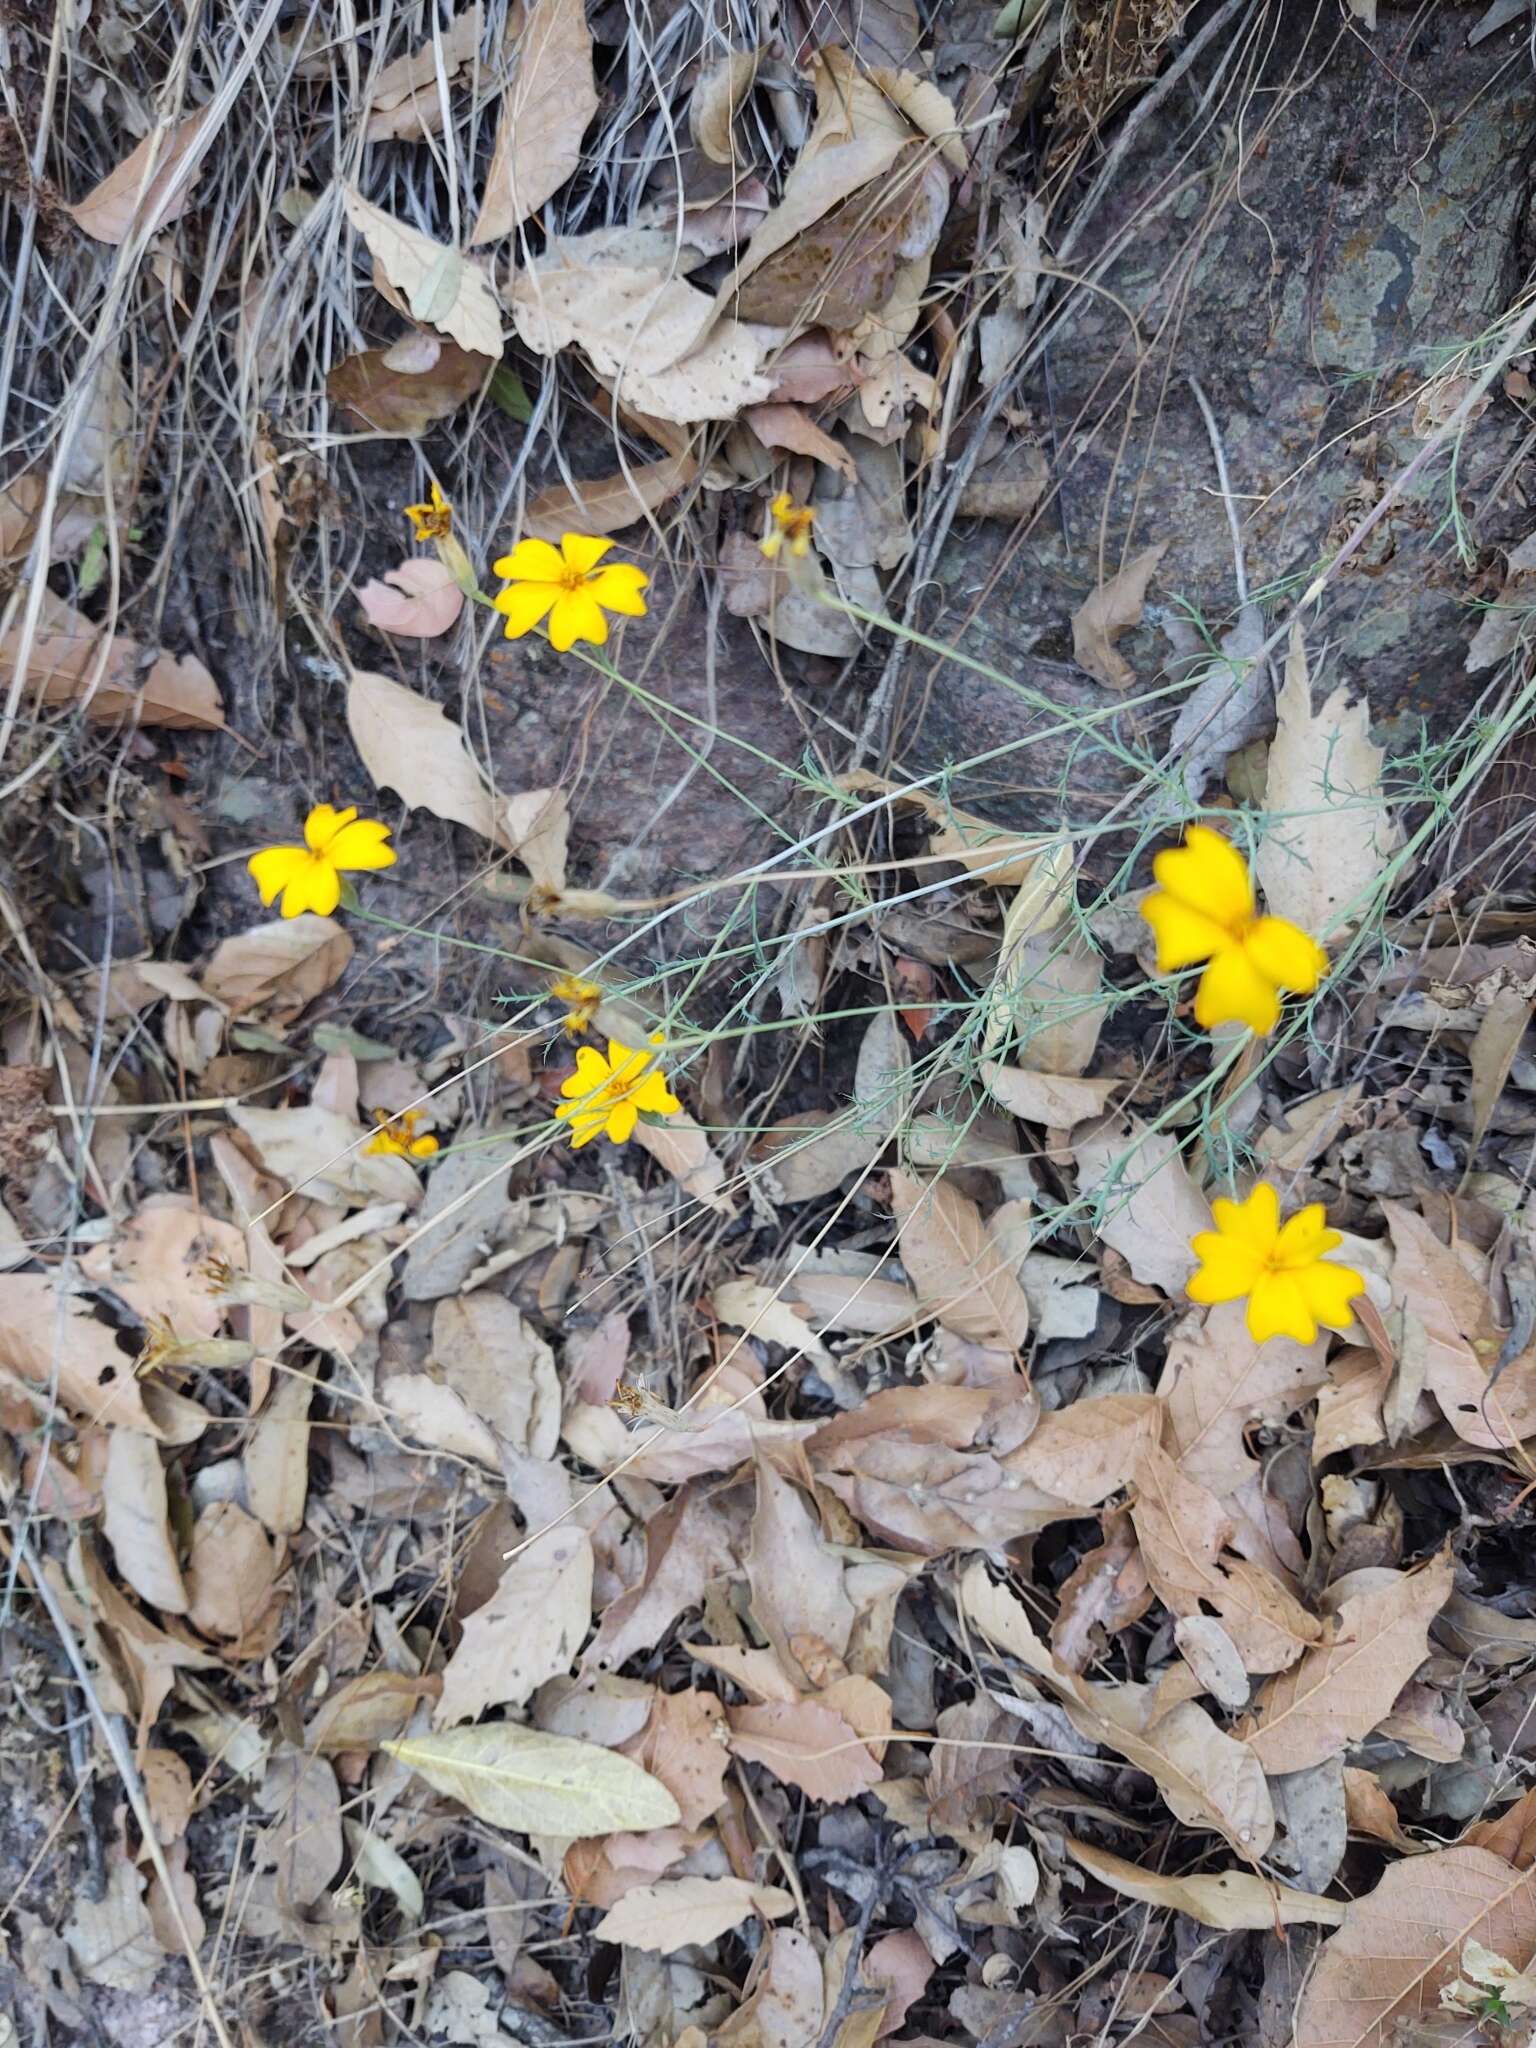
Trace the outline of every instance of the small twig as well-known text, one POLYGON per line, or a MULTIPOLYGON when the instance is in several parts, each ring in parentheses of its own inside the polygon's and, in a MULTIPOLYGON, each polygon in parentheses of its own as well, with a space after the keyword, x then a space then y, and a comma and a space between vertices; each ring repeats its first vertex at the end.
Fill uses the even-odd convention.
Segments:
POLYGON ((860 1908, 838 1997, 818 2040, 817 2048, 834 2048, 846 2019, 850 2016, 860 1992, 859 1976, 869 1929, 877 1907, 885 1901, 888 1889, 883 1869, 875 1874, 880 1881, 872 1883, 860 1908))
POLYGON ((1210 441, 1232 541, 1236 584, 1240 604, 1247 604, 1249 594, 1246 574, 1243 540, 1230 480, 1223 442, 1212 408, 1198 380, 1191 374, 1186 380, 1200 409, 1210 441))

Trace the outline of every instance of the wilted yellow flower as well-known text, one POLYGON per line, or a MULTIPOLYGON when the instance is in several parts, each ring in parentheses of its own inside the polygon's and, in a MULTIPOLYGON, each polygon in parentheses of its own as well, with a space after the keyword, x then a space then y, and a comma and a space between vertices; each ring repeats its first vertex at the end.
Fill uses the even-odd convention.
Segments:
POLYGON ((787 491, 782 491, 772 500, 769 509, 773 527, 759 544, 762 554, 774 561, 787 543, 791 556, 804 558, 810 551, 815 512, 811 507, 797 504, 787 491))
POLYGON ((579 1037, 590 1027, 603 995, 602 987, 573 974, 558 976, 551 984, 551 994, 568 1008, 563 1028, 572 1037, 579 1037))
POLYGON ((264 905, 270 905, 281 892, 281 916, 289 919, 308 911, 327 916, 340 904, 342 872, 379 870, 396 863, 396 851, 385 843, 392 829, 380 822, 360 818, 355 807, 337 810, 327 803, 313 807, 304 823, 305 845, 282 845, 262 850, 249 858, 248 865, 264 905))
POLYGON ((1167 974, 1208 960, 1197 989, 1194 1014, 1205 1030, 1225 1021, 1243 1022, 1259 1036, 1268 1035, 1279 1021, 1281 991, 1312 993, 1328 966, 1327 955, 1312 937, 1284 918, 1259 915, 1245 859, 1219 832, 1192 824, 1181 847, 1160 852, 1153 864, 1159 888, 1142 901, 1141 913, 1156 933, 1158 971, 1167 974))
POLYGON ((452 533, 452 507, 444 497, 436 481, 430 483, 429 501, 405 507, 405 516, 412 522, 415 539, 419 542, 447 539, 452 533))
POLYGON ((1204 1306, 1247 1298, 1246 1328, 1257 1343, 1280 1334, 1308 1344, 1317 1337, 1319 1326, 1343 1330, 1353 1319, 1350 1300, 1365 1291, 1365 1280, 1357 1270, 1325 1258, 1342 1242, 1342 1234, 1327 1225, 1323 1204, 1307 1205, 1281 1225, 1277 1191, 1267 1183, 1258 1184, 1244 1203, 1219 1198, 1211 1204, 1215 1230, 1194 1235, 1190 1247, 1202 1263, 1186 1285, 1189 1299, 1204 1306))
POLYGON ((558 549, 547 541, 531 538, 520 541, 509 554, 494 563, 494 573, 508 582, 493 603, 506 619, 505 638, 521 638, 547 618, 549 642, 557 651, 566 652, 577 640, 604 646, 609 635, 605 612, 638 617, 646 613, 642 592, 651 579, 636 566, 622 562, 600 566, 613 544, 610 540, 566 532, 558 549))
MULTIPOLYGON (((606 1056, 591 1046, 577 1050, 577 1071, 562 1084, 561 1096, 569 1099, 556 1106, 556 1117, 569 1123, 574 1148, 581 1147, 601 1132, 615 1143, 625 1143, 633 1133, 641 1112, 668 1116, 681 1110, 681 1102, 670 1093, 654 1051, 632 1048, 610 1039, 606 1056)), ((647 1044, 659 1049, 664 1041, 660 1033, 651 1035, 647 1044)))
POLYGON ((432 1157, 439 1149, 439 1140, 429 1132, 416 1135, 416 1129, 423 1119, 422 1112, 407 1108, 394 1117, 383 1111, 374 1111, 375 1120, 379 1128, 362 1149, 366 1155, 395 1155, 416 1158, 432 1157))

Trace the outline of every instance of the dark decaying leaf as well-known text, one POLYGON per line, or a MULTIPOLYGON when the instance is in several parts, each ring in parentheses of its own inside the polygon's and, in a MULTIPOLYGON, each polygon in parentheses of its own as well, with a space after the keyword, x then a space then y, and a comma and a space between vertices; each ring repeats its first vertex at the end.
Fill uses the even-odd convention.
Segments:
POLYGON ((412 438, 455 412, 482 388, 493 368, 489 360, 445 341, 438 349, 435 360, 423 368, 394 367, 390 358, 398 358, 397 348, 369 350, 347 357, 327 373, 326 394, 341 411, 344 424, 353 429, 412 438))

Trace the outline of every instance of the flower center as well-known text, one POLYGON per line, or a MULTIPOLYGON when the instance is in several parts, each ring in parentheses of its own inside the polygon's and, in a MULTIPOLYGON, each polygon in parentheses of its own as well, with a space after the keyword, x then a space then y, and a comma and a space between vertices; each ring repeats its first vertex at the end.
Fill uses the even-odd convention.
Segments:
POLYGON ((587 573, 569 565, 562 569, 558 581, 561 588, 567 592, 575 592, 585 588, 588 578, 587 573))

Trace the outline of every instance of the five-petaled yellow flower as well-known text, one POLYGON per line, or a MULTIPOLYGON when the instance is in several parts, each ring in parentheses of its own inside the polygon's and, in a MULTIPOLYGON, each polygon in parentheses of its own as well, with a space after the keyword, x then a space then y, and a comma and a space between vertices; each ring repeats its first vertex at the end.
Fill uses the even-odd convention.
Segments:
POLYGON ((1259 1183, 1244 1203, 1219 1198, 1211 1204, 1215 1230, 1194 1235, 1190 1246, 1201 1263, 1186 1287, 1190 1300, 1206 1305, 1247 1298, 1246 1327, 1257 1343, 1280 1334, 1308 1344, 1317 1337, 1319 1326, 1344 1330, 1353 1319, 1350 1301, 1365 1290, 1366 1282, 1357 1270, 1326 1259, 1342 1241, 1342 1234, 1327 1225, 1323 1204, 1307 1205, 1281 1225, 1278 1193, 1267 1183, 1259 1183))
POLYGON ((1259 915, 1245 859, 1220 833, 1201 825, 1191 825, 1183 846, 1161 852, 1152 864, 1159 887, 1142 902, 1141 913, 1156 933, 1158 970, 1167 974, 1203 961, 1209 962, 1199 981, 1194 1008, 1196 1022, 1206 1030, 1228 1020, 1244 1023, 1259 1036, 1270 1034, 1279 1020, 1281 991, 1312 993, 1328 967, 1327 955, 1312 937, 1284 918, 1259 915))
POLYGON ((647 608, 641 593, 651 580, 638 566, 622 563, 602 564, 612 541, 566 532, 558 549, 544 539, 524 539, 494 565, 494 573, 508 582, 493 604, 506 618, 505 637, 521 638, 547 618, 549 643, 559 652, 567 651, 577 640, 604 646, 609 635, 605 612, 644 617, 647 608))
POLYGON ((312 808, 305 822, 303 846, 288 844, 265 849, 250 857, 248 865, 265 906, 282 893, 281 916, 289 919, 308 911, 328 916, 341 902, 341 872, 379 870, 395 863, 396 851, 386 844, 391 828, 379 822, 359 817, 356 807, 337 810, 327 803, 312 808))
POLYGON ((433 1156, 439 1149, 439 1139, 428 1131, 417 1135, 417 1126, 423 1121, 423 1112, 407 1108, 394 1117, 383 1111, 375 1111, 375 1120, 379 1128, 362 1149, 366 1155, 395 1155, 420 1159, 433 1156))
POLYGON ((803 558, 809 554, 815 515, 814 508, 797 504, 787 491, 782 491, 772 500, 769 509, 773 527, 759 544, 762 553, 770 560, 775 560, 787 542, 791 556, 803 558))
POLYGON ((550 993, 568 1009, 562 1026, 572 1038, 582 1035, 590 1026, 604 995, 601 986, 573 974, 558 976, 551 984, 550 993))
MULTIPOLYGON (((579 1148, 601 1132, 615 1143, 624 1143, 633 1133, 641 1112, 670 1116, 682 1109, 679 1100, 669 1091, 654 1051, 632 1048, 610 1039, 606 1056, 591 1046, 577 1050, 577 1070, 561 1086, 562 1102, 555 1110, 557 1119, 568 1120, 574 1148, 579 1148)), ((647 1044, 656 1049, 663 1045, 660 1033, 651 1035, 647 1044)))
POLYGON ((412 523, 416 542, 449 538, 452 531, 452 507, 444 497, 436 481, 431 480, 428 502, 404 507, 405 515, 412 523))

